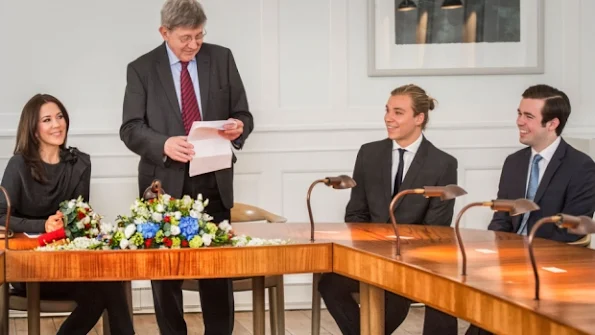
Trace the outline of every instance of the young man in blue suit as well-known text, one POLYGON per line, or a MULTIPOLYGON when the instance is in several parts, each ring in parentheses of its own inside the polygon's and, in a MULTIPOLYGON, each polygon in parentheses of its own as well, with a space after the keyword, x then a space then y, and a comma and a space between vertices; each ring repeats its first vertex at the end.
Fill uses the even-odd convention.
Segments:
MULTIPOLYGON (((561 135, 571 112, 570 101, 564 92, 546 85, 537 85, 528 88, 523 94, 518 110, 517 125, 519 130, 520 142, 528 146, 508 156, 504 163, 499 184, 498 199, 507 199, 528 198, 539 205, 540 209, 521 216, 512 217, 506 213, 496 212, 487 229, 528 235, 537 221, 544 217, 563 213, 577 216, 584 215, 592 218, 595 211, 595 163, 589 156, 575 149, 562 139, 561 135)), ((562 242, 571 242, 582 238, 554 225, 544 225, 537 231, 535 236, 562 242)), ((468 329, 467 334, 488 334, 490 333, 473 325, 468 329)))

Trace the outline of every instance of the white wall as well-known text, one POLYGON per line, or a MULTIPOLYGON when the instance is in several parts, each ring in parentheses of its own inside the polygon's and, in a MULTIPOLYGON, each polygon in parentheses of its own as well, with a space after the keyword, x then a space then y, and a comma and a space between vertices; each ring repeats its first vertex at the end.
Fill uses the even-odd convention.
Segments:
MULTIPOLYGON (((457 210, 470 201, 495 198, 501 165, 508 154, 520 148, 515 125, 516 110, 522 91, 531 84, 547 83, 565 90, 571 98, 573 110, 566 134, 589 137, 595 135, 590 95, 593 84, 595 49, 590 42, 595 26, 589 15, 595 11, 595 2, 590 0, 547 0, 545 12, 545 75, 416 77, 368 78, 366 68, 366 0, 204 0, 208 18, 206 41, 221 44, 232 48, 246 87, 256 126, 243 151, 238 154, 236 181, 236 200, 257 205, 285 216, 292 222, 308 220, 304 196, 313 179, 340 173, 351 173, 359 145, 385 137, 383 122, 384 105, 391 89, 412 82, 422 86, 440 102, 433 112, 426 136, 436 145, 457 157, 459 164, 459 182, 470 194, 457 202, 457 210)), ((110 219, 126 211, 136 195, 136 157, 125 148, 118 135, 127 63, 158 45, 159 10, 163 0, 34 1, 1 1, 0 6, 0 30, 4 32, 0 55, 0 172, 11 155, 20 110, 28 98, 38 92, 48 92, 61 98, 71 113, 72 127, 69 144, 91 153, 93 162, 92 205, 110 219)), ((320 186, 313 193, 313 210, 318 221, 341 221, 349 191, 333 191, 320 186)), ((287 307, 309 307, 309 275, 287 276, 287 307)), ((491 215, 489 211, 474 208, 463 221, 465 227, 485 229, 491 215)), ((151 308, 150 292, 142 282, 135 294, 135 308, 151 308)), ((250 307, 250 296, 245 294, 238 297, 238 308, 250 307)), ((198 297, 194 293, 185 300, 188 307, 198 306, 198 297)))

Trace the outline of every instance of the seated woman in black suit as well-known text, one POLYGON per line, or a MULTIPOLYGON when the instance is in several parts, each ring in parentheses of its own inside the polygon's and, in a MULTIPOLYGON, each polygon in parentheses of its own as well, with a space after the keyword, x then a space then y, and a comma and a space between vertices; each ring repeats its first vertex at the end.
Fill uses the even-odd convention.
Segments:
MULTIPOLYGON (((58 210, 60 202, 82 196, 85 201, 89 201, 91 166, 90 156, 74 148, 67 149, 65 145, 69 126, 69 118, 66 110, 61 102, 53 96, 38 94, 29 100, 22 111, 18 129, 14 155, 7 164, 1 184, 6 189, 11 201, 11 214, 9 228, 15 232, 39 233, 50 232, 63 227, 62 215, 58 210)), ((123 284, 119 282, 87 282, 83 283, 55 282, 43 282, 40 286, 42 299, 60 299, 76 301, 77 307, 63 323, 57 334, 87 334, 95 325, 106 308, 108 310, 111 334, 135 334, 129 313, 123 284)), ((0 223, 4 226, 7 208, 4 196, 0 196, 0 223)), ((12 283, 13 287, 22 294, 26 294, 25 283, 12 283)))

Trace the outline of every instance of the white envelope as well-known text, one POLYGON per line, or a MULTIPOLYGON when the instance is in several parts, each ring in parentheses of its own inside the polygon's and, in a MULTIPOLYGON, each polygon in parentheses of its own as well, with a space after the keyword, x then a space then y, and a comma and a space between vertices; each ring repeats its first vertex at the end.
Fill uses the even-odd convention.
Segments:
POLYGON ((218 134, 218 130, 223 129, 224 124, 230 123, 230 121, 194 121, 187 139, 189 143, 193 144, 195 154, 189 165, 189 175, 190 177, 228 168, 232 166, 232 151, 230 141, 222 137, 218 134))

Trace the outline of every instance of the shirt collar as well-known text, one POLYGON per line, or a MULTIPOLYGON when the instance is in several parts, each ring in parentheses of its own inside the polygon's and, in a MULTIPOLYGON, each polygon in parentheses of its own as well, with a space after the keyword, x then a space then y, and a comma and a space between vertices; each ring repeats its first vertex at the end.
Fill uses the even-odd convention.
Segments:
POLYGON ((539 154, 544 159, 549 162, 552 158, 556 151, 562 139, 558 136, 556 140, 551 144, 540 152, 539 153, 532 148, 531 150, 532 154, 531 157, 533 157, 537 154, 539 154))
MULTIPOLYGON (((419 148, 421 144, 423 138, 423 134, 420 134, 416 140, 408 146, 402 149, 408 150, 407 151, 412 153, 415 154, 419 148)), ((397 142, 393 140, 393 151, 398 149, 402 148, 397 142)))
MULTIPOLYGON (((179 58, 175 55, 169 46, 167 42, 165 42, 167 52, 170 66, 174 65, 181 62, 180 61, 179 58)), ((193 58, 190 62, 191 63, 195 63, 197 59, 193 58)))

